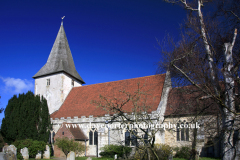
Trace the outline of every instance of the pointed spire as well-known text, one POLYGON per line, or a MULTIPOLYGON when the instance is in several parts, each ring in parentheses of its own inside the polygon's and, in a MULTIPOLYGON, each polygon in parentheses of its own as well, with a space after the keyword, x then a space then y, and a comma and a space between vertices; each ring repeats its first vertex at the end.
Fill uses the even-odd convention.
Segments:
MULTIPOLYGON (((82 83, 85 84, 85 83, 81 77, 76 70, 72 56, 67 39, 63 26, 63 24, 61 24, 60 28, 53 46, 49 56, 47 62, 33 77, 34 78, 36 78, 52 74, 62 72, 64 72, 78 80, 82 83)), ((63 19, 65 16, 61 18, 63 19)))

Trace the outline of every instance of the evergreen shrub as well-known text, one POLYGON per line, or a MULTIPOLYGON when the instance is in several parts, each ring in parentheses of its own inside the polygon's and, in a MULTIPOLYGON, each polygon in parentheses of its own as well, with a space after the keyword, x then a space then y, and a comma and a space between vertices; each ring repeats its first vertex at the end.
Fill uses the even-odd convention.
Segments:
POLYGON ((33 141, 32 139, 26 139, 24 140, 16 140, 13 144, 17 149, 17 159, 22 160, 23 158, 20 152, 20 150, 24 148, 25 147, 29 148, 28 149, 30 159, 31 158, 35 158, 36 155, 40 150, 43 154, 46 148, 46 143, 42 141, 35 141, 37 140, 33 141))
POLYGON ((46 143, 42 141, 35 141, 37 140, 33 141, 32 145, 29 147, 29 156, 33 158, 35 158, 35 157, 38 152, 39 151, 43 152, 41 153, 43 154, 46 148, 46 143))

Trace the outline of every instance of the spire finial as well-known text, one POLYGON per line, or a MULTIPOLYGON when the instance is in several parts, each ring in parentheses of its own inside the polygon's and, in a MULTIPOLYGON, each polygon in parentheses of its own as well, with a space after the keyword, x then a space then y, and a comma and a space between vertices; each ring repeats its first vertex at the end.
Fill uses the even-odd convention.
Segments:
POLYGON ((64 16, 60 18, 62 18, 61 26, 62 24, 63 26, 63 19, 66 17, 64 16))

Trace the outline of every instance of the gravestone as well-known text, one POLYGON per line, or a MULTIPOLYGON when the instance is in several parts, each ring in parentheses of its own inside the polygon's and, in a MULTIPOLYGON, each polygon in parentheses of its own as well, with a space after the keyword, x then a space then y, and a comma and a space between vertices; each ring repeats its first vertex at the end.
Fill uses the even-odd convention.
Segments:
POLYGON ((17 158, 14 152, 10 150, 6 151, 6 152, 4 156, 4 160, 17 160, 17 158))
POLYGON ((29 158, 29 154, 28 149, 29 148, 25 147, 24 148, 20 150, 20 154, 21 153, 24 160, 28 160, 29 158))
POLYGON ((71 151, 72 152, 69 152, 67 156, 67 160, 75 160, 75 152, 71 151))
POLYGON ((2 152, 6 153, 6 152, 8 149, 9 145, 6 143, 3 148, 2 151, 2 152))
POLYGON ((14 145, 10 145, 9 147, 8 145, 8 149, 6 149, 12 151, 15 155, 16 157, 17 153, 17 149, 14 145))
POLYGON ((45 150, 43 155, 43 159, 50 159, 50 149, 48 145, 46 145, 46 150, 45 150))
POLYGON ((36 156, 35 159, 41 159, 41 152, 39 151, 36 156))

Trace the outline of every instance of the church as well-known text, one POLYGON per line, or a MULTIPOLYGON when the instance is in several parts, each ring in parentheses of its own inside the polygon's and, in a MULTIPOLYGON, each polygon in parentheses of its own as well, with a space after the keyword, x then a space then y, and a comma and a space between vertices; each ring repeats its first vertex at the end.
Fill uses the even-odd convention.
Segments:
MULTIPOLYGON (((124 90, 129 93, 134 93, 140 85, 143 91, 147 92, 149 95, 145 102, 145 106, 152 106, 147 111, 156 122, 156 123, 160 123, 164 121, 168 123, 174 123, 180 119, 180 122, 185 123, 189 120, 189 116, 185 114, 182 116, 175 116, 176 121, 170 116, 175 112, 173 111, 175 103, 169 98, 175 98, 169 95, 174 92, 171 86, 171 80, 170 73, 161 74, 110 82, 88 85, 84 85, 85 82, 76 70, 72 54, 70 50, 65 31, 62 22, 55 41, 47 61, 45 65, 32 77, 35 79, 35 95, 43 95, 47 100, 53 128, 54 138, 61 137, 68 137, 80 141, 86 145, 87 149, 84 154, 86 156, 99 156, 102 147, 109 144, 117 144, 121 143, 133 147, 137 145, 132 142, 126 142, 127 135, 127 128, 119 129, 107 127, 92 128, 91 125, 104 126, 114 115, 108 111, 96 106, 97 105, 91 102, 99 100, 99 95, 109 98, 124 98, 120 92, 124 90), (89 126, 87 125, 92 124, 88 127, 73 127, 67 128, 67 125, 76 125, 89 126)), ((166 143, 173 147, 191 145, 191 136, 189 139, 189 130, 185 130, 180 133, 173 131, 156 132, 156 143, 166 143)), ((125 113, 131 115, 133 111, 132 105, 124 105, 123 109, 125 113)), ((205 143, 204 132, 203 134, 202 140, 199 147, 201 148, 205 143)), ((61 152, 54 149, 56 158, 57 157, 61 156, 61 152)), ((202 132, 205 129, 202 127, 202 132)))

